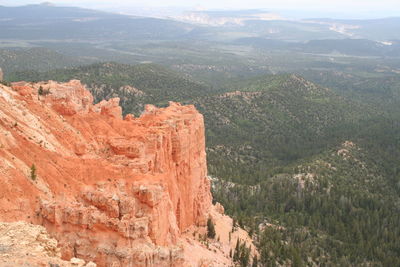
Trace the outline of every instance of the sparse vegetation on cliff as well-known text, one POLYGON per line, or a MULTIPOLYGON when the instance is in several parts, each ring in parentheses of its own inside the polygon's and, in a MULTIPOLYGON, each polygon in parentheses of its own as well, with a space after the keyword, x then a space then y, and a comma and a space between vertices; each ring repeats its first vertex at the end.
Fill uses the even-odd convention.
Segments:
POLYGON ((208 218, 207 223, 207 237, 213 239, 214 239, 216 234, 215 229, 214 223, 213 222, 211 218, 208 218))
POLYGON ((50 90, 48 89, 44 89, 43 86, 40 86, 38 90, 38 95, 40 96, 44 96, 50 94, 50 90))
POLYGON ((237 239, 237 241, 234 252, 233 253, 233 261, 237 264, 242 267, 246 267, 249 266, 250 260, 250 248, 248 247, 247 246, 245 242, 243 242, 239 239, 237 239))
POLYGON ((35 181, 37 177, 36 168, 35 164, 32 164, 30 170, 30 178, 34 181, 35 181))
POLYGON ((11 85, 10 82, 4 80, 0 80, 0 84, 7 86, 10 86, 11 85))

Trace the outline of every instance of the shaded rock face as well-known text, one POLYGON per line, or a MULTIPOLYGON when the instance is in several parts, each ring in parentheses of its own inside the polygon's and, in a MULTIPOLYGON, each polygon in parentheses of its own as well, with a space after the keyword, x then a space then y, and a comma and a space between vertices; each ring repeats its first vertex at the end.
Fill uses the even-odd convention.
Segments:
POLYGON ((5 78, 3 76, 3 72, 1 68, 0 69, 0 81, 1 81, 5 78))
POLYGON ((139 119, 129 115, 123 120, 118 98, 94 105, 92 96, 78 80, 61 84, 50 81, 35 84, 22 82, 13 84, 11 88, 0 85, 0 174, 2 185, 0 189, 0 221, 24 221, 42 225, 58 240, 63 258, 68 260, 74 257, 95 262, 99 266, 189 266, 185 260, 182 234, 190 228, 205 226, 211 206, 210 184, 207 178, 203 116, 193 107, 170 102, 170 107, 159 109, 153 106, 147 106, 145 111, 139 119), (40 87, 49 93, 38 95, 40 87))

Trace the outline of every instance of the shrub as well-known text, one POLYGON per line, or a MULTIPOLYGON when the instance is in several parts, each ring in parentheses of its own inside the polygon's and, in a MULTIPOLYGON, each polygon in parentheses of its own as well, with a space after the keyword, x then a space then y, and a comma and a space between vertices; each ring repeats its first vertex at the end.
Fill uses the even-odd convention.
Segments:
POLYGON ((42 88, 44 87, 40 86, 38 90, 38 95, 39 95, 41 96, 50 94, 50 90, 48 89, 46 90, 42 88))
POLYGON ((211 239, 215 238, 215 234, 216 235, 214 223, 212 222, 211 218, 208 218, 207 223, 207 234, 208 238, 213 238, 211 239))
POLYGON ((33 181, 35 181, 37 177, 36 171, 36 167, 33 163, 30 169, 30 176, 33 181))

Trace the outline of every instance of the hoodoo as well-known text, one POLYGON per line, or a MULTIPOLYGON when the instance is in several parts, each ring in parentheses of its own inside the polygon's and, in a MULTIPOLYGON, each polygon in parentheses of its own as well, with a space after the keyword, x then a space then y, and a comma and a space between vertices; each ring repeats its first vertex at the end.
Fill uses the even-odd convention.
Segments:
POLYGON ((0 189, 0 220, 8 222, 23 221, 44 226, 49 234, 58 241, 63 259, 79 258, 94 262, 99 266, 220 266, 230 265, 229 251, 236 238, 251 241, 243 230, 239 230, 231 240, 227 240, 228 232, 232 229, 230 218, 222 214, 212 204, 209 181, 207 175, 203 116, 192 106, 182 106, 175 102, 164 109, 148 105, 139 119, 129 114, 123 119, 118 97, 93 105, 93 97, 78 80, 62 84, 50 81, 38 83, 15 82, 11 87, 0 85, 0 175, 2 185, 0 189), (220 238, 218 244, 206 246, 204 240, 207 218, 212 218, 216 225, 217 234, 220 238))

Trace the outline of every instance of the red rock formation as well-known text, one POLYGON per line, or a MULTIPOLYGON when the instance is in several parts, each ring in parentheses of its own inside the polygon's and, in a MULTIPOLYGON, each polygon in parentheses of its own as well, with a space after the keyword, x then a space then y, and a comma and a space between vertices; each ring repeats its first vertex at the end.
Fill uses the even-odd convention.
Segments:
POLYGON ((210 182, 207 178, 203 116, 193 107, 172 103, 166 108, 157 108, 149 104, 140 118, 127 115, 123 121, 118 98, 94 104, 92 95, 77 81, 61 84, 52 81, 34 84, 21 82, 13 84, 12 88, 0 86, 0 177, 2 184, 0 188, 0 221, 16 221, 21 220, 45 226, 48 232, 59 241, 63 258, 68 260, 73 257, 95 262, 99 266, 193 266, 200 262, 189 263, 193 246, 199 253, 196 259, 208 258, 208 262, 217 262, 221 265, 230 264, 230 259, 225 255, 217 255, 183 233, 204 227, 211 210, 210 182), (39 88, 48 93, 39 95, 39 88), (32 174, 33 164, 37 170, 32 174))

